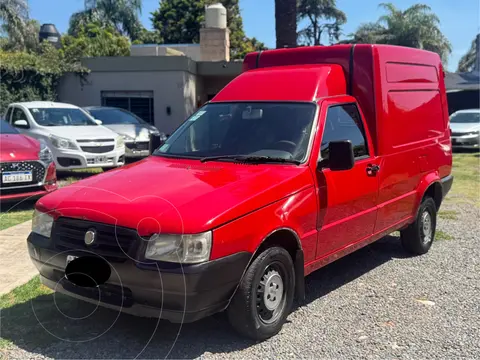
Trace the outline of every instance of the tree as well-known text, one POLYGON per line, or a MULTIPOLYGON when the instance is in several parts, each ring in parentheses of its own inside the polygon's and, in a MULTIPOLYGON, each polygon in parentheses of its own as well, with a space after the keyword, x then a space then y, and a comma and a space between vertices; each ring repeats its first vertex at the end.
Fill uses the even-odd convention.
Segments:
POLYGON ((132 43, 137 44, 161 44, 164 42, 162 37, 159 31, 158 30, 150 31, 144 28, 142 28, 137 39, 132 43))
POLYGON ((227 10, 227 25, 230 31, 230 56, 234 59, 242 58, 249 52, 265 48, 265 45, 261 43, 256 39, 251 39, 246 36, 243 29, 243 23, 240 12, 239 4, 239 0, 161 0, 159 9, 151 13, 153 25, 163 39, 165 44, 194 43, 199 43, 200 37, 200 30, 205 19, 205 6, 215 3, 221 2, 227 10))
POLYGON ((330 43, 337 42, 341 33, 341 26, 346 23, 347 18, 344 12, 336 8, 336 0, 299 0, 298 13, 298 18, 301 20, 307 19, 309 21, 309 25, 299 32, 299 37, 308 45, 320 45, 323 34, 327 33, 330 43))
POLYGON ((362 24, 347 42, 354 43, 374 43, 406 46, 423 49, 435 52, 439 54, 444 62, 447 62, 448 56, 451 52, 451 46, 448 40, 441 32, 439 18, 434 14, 429 6, 422 4, 417 4, 410 7, 404 11, 399 10, 392 3, 383 3, 379 5, 388 13, 380 17, 376 23, 362 24))
POLYGON ((102 27, 101 24, 91 23, 79 28, 77 36, 66 35, 62 39, 62 47, 61 52, 67 63, 79 63, 82 57, 118 56, 126 56, 130 55, 130 40, 124 36, 119 34, 113 27, 102 27))
POLYGON ((29 13, 28 4, 27 0, 0 0, 0 15, 1 29, 2 33, 8 37, 8 43, 11 47, 14 44, 18 44, 18 47, 24 47, 24 39, 27 29, 27 24, 29 13))
POLYGON ((204 20, 205 2, 202 0, 198 1, 192 0, 161 0, 159 9, 151 13, 152 17, 153 28, 159 31, 166 44, 193 43, 199 43, 199 35, 201 24, 204 20))
POLYGON ((105 28, 112 27, 118 32, 123 35, 128 35, 133 41, 137 38, 143 28, 139 19, 139 15, 142 9, 142 0, 98 0, 95 7, 79 12, 75 13, 71 16, 68 33, 75 36, 82 27, 90 23, 95 22, 105 28))
POLYGON ((297 0, 275 0, 275 21, 276 43, 276 48, 292 47, 296 47, 297 43, 297 0))
POLYGON ((470 48, 467 53, 462 56, 459 62, 457 72, 470 72, 474 70, 480 70, 480 62, 479 64, 480 59, 477 52, 480 52, 480 34, 477 34, 476 38, 472 42, 470 48))

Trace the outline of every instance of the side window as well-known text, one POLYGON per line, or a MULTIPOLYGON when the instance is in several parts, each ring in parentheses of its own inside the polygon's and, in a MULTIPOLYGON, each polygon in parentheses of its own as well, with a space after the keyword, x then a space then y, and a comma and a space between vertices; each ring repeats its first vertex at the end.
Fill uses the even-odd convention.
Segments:
POLYGON ((5 118, 4 120, 9 123, 11 123, 11 119, 12 109, 14 108, 10 107, 9 107, 6 113, 5 118))
POLYGON ((25 113, 22 109, 18 108, 14 108, 11 121, 12 125, 16 127, 19 127, 15 125, 15 121, 19 120, 23 120, 27 122, 27 127, 23 126, 20 127, 24 128, 29 128, 27 117, 25 113))
POLYGON ((369 155, 367 142, 364 133, 363 125, 356 105, 353 104, 334 106, 328 109, 327 116, 325 123, 325 127, 321 144, 321 159, 328 159, 328 146, 331 141, 350 140, 352 143, 355 158, 361 158, 369 155))

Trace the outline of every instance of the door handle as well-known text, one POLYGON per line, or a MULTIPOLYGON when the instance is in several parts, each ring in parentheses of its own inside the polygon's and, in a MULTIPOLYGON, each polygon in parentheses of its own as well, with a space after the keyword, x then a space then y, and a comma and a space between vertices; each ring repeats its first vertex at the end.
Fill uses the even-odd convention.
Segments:
POLYGON ((380 170, 380 166, 375 164, 368 164, 366 170, 368 175, 376 175, 376 173, 380 170))

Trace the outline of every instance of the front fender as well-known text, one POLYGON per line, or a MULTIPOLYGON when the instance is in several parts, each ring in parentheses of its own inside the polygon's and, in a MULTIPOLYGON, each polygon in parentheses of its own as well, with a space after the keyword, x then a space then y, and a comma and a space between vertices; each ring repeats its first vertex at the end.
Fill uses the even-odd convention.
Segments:
POLYGON ((415 205, 412 210, 412 216, 416 216, 418 209, 423 198, 427 190, 432 184, 437 183, 440 185, 440 177, 438 171, 433 171, 424 175, 421 179, 418 186, 416 191, 417 193, 415 203, 415 205))
POLYGON ((316 223, 317 204, 316 201, 315 189, 310 187, 275 202, 227 223, 217 228, 213 232, 213 243, 211 257, 212 260, 233 254, 238 252, 245 251, 254 254, 262 242, 272 233, 279 229, 290 229, 297 235, 303 249, 306 262, 313 260, 315 255, 317 238, 316 223))

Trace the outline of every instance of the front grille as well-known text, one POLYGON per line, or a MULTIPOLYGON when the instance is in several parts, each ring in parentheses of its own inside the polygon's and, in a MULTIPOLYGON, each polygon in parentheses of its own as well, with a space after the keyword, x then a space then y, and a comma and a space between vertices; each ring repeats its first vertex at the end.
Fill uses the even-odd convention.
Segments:
POLYGON ((106 146, 82 146, 81 148, 84 152, 93 153, 105 153, 114 150, 114 145, 110 145, 106 146))
POLYGON ((100 142, 113 142, 116 140, 114 139, 85 139, 81 139, 79 140, 75 140, 79 143, 83 143, 100 142))
POLYGON ((138 143, 125 143, 126 147, 132 150, 149 150, 149 142, 142 142, 138 143))
POLYGON ((26 171, 32 171, 32 181, 27 182, 13 183, 3 183, 3 175, 0 179, 0 188, 9 188, 23 186, 35 185, 43 182, 45 175, 46 170, 43 164, 37 161, 23 161, 21 162, 4 162, 0 164, 1 173, 7 172, 26 171))
POLYGON ((88 221, 68 218, 59 218, 55 223, 52 232, 52 238, 56 249, 60 251, 91 251, 103 257, 110 261, 122 262, 134 254, 137 237, 137 232, 131 229, 88 221), (93 244, 88 246, 85 243, 85 235, 88 230, 95 230, 96 234, 96 238, 93 244))
POLYGON ((58 157, 57 160, 59 164, 63 167, 76 166, 80 166, 81 164, 80 160, 78 159, 72 158, 58 157))

